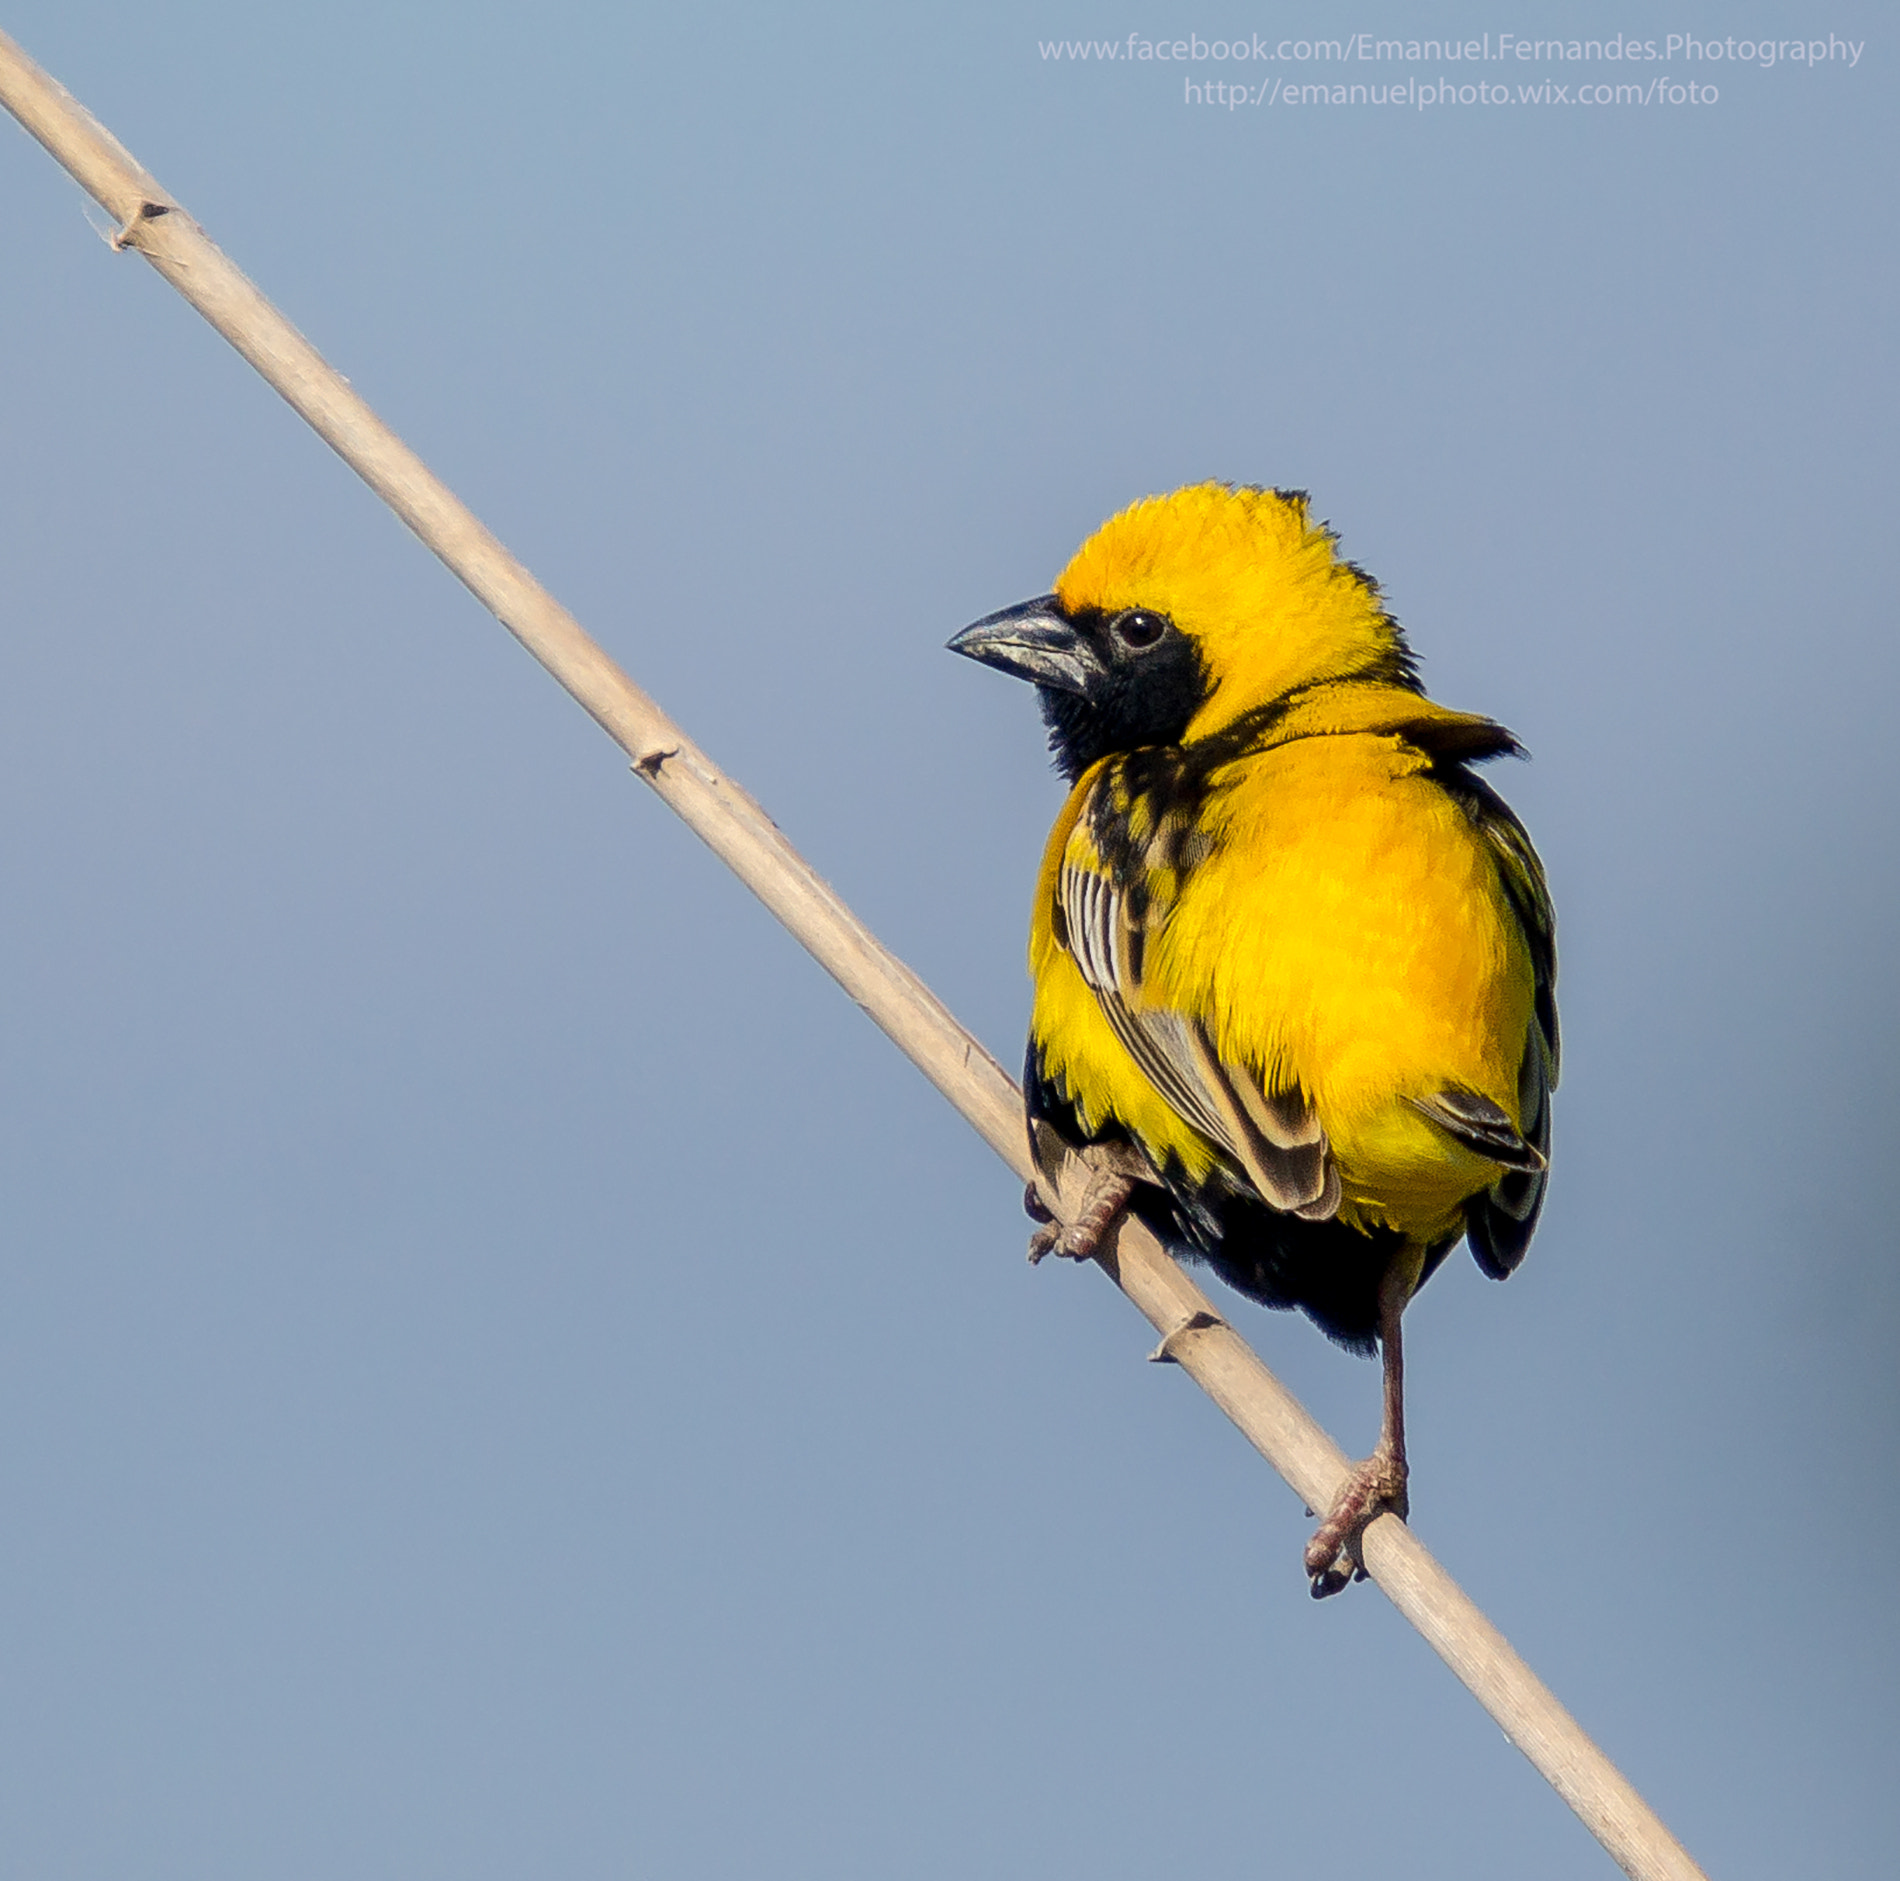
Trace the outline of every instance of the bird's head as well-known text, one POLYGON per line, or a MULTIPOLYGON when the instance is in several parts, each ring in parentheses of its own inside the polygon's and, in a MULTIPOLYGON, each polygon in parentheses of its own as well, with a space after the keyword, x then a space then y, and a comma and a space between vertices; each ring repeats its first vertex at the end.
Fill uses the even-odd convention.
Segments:
POLYGON ((952 638, 951 649, 1036 683, 1058 767, 1072 779, 1107 753, 1203 738, 1304 688, 1348 678, 1416 688, 1415 672, 1399 626, 1383 609, 1375 583, 1338 555, 1332 532, 1309 521, 1307 498, 1299 493, 1204 483, 1138 502, 1106 522, 1076 553, 1049 594, 987 617, 952 638))

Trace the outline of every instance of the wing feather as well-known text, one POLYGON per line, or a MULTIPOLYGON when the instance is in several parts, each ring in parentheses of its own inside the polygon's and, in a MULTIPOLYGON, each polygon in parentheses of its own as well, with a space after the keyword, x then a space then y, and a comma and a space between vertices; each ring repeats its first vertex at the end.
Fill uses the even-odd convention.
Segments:
POLYGON ((1501 884, 1524 937, 1533 963, 1535 1016, 1519 1071, 1520 1156, 1497 1158, 1512 1165, 1494 1186, 1471 1199, 1466 1208, 1467 1235, 1478 1265, 1491 1277, 1503 1279, 1520 1264, 1534 1232, 1547 1189, 1551 1128, 1551 1095, 1559 1078, 1561 1046, 1555 999, 1556 961, 1554 914, 1542 865, 1524 827, 1498 794, 1467 771, 1456 792, 1490 846, 1501 884))
POLYGON ((1153 938, 1165 923, 1170 903, 1154 889, 1170 872, 1148 868, 1149 855, 1135 857, 1148 891, 1138 898, 1126 892, 1102 865, 1083 818, 1063 862, 1056 888, 1066 944, 1112 1030, 1170 1107, 1227 1156, 1271 1207, 1312 1220, 1330 1219, 1340 1207, 1341 1186, 1325 1134, 1311 1105, 1298 1090, 1267 1091, 1250 1071, 1223 1061, 1198 1017, 1153 1001, 1141 973, 1153 938))
POLYGON ((1124 974, 1130 951, 1125 941, 1118 943, 1116 932, 1126 924, 1126 899, 1100 871, 1069 861, 1063 867, 1059 889, 1070 951, 1113 1031, 1167 1102, 1198 1131, 1232 1154, 1220 1116, 1196 1083, 1190 1021, 1170 1009, 1151 1005, 1138 1012, 1130 1000, 1139 990, 1124 974))

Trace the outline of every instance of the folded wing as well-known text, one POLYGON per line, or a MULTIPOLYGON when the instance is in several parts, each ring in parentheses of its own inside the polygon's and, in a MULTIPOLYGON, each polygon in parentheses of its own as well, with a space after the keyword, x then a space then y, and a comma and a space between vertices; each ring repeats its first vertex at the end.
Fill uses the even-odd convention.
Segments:
POLYGON ((1269 1091, 1251 1070, 1223 1061, 1200 1020, 1155 1001, 1144 974, 1150 939, 1166 919, 1169 902, 1155 888, 1173 875, 1158 856, 1135 855, 1128 886, 1115 880, 1080 827, 1064 860, 1058 884, 1059 932, 1117 1037, 1170 1106, 1230 1159, 1271 1207, 1311 1221, 1336 1215, 1342 1192, 1326 1136, 1311 1105, 1298 1089, 1269 1091))
POLYGON ((1547 1188, 1551 1127, 1551 1098, 1560 1069, 1560 1040, 1555 1000, 1556 959, 1553 911, 1542 866, 1521 823, 1493 790, 1467 772, 1459 781, 1456 794, 1489 845, 1505 895, 1527 944, 1534 972, 1534 1016, 1519 1069, 1518 1090, 1521 1131, 1512 1132, 1522 1150, 1513 1156, 1488 1147, 1479 1151, 1506 1165, 1500 1180, 1466 1204, 1467 1240, 1482 1271, 1503 1279, 1521 1263, 1534 1232, 1547 1188))

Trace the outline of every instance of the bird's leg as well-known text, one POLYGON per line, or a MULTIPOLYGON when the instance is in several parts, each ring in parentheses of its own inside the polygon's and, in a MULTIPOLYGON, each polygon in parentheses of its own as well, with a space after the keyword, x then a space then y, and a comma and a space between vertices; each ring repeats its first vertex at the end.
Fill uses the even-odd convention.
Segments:
POLYGON ((1126 1207, 1138 1181, 1150 1175, 1149 1167, 1139 1153, 1124 1146, 1104 1145, 1085 1153, 1089 1175, 1074 1218, 1065 1225, 1051 1218, 1033 1186, 1025 1193, 1025 1211, 1045 1222, 1030 1238, 1028 1257, 1032 1266, 1050 1254, 1079 1261, 1092 1258, 1126 1207))
POLYGON ((1358 1547, 1366 1525, 1386 1510, 1404 1519, 1409 1512, 1404 1429, 1402 1315, 1422 1270, 1422 1251, 1409 1250, 1390 1266, 1380 1282, 1378 1310, 1383 1376, 1382 1430, 1373 1454, 1354 1469, 1334 1501, 1330 1512, 1305 1549, 1304 1562, 1316 1600, 1337 1593, 1353 1580, 1365 1578, 1358 1547))

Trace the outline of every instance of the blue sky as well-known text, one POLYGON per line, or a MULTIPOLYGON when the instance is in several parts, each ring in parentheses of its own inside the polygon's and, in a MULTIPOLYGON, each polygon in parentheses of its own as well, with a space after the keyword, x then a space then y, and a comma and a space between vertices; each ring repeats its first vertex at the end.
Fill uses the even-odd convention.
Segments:
MULTIPOLYGON (((1599 84, 1609 64, 1374 62, 1357 83, 1508 83, 1503 104, 1208 103, 1185 66, 1042 59, 1037 39, 1421 31, 1401 14, 1158 19, 1060 9, 166 5, 17 0, 5 28, 99 115, 1007 1062, 1020 1051, 1027 892, 1058 791, 1023 691, 941 652, 961 624, 1041 590, 1095 522, 1133 497, 1207 475, 1306 488, 1408 627, 1434 695, 1509 723, 1534 755, 1493 775, 1536 833, 1558 895, 1567 1053, 1551 1206, 1527 1265, 1503 1288, 1452 1260, 1409 1316, 1416 1526, 1716 1875, 1884 1875, 1893 1842, 1896 1251, 1886 1172, 1896 1121, 1893 64, 1872 12, 1692 20, 1688 31, 1858 42, 1858 62, 1631 60, 1608 78, 1717 86, 1714 103, 1529 103, 1519 84, 1599 84)), ((1356 1861, 1415 1876, 1599 1876, 1608 1863, 1433 1658, 1369 1589, 1316 1608, 1297 1569, 1303 1513, 1096 1274, 1026 1267, 1016 1186, 481 611, 163 284, 89 231, 80 194, 25 137, 1 135, 0 895, 0 1867, 32 1876, 1267 1875, 1356 1861)), ((1377 1376, 1295 1319, 1234 1307, 1265 1356, 1351 1449, 1374 1434, 1377 1376)), ((1666 40, 1684 21, 1646 5, 1525 14, 1514 34, 1666 40)), ((1231 90, 1319 61, 1203 62, 1231 90)))

